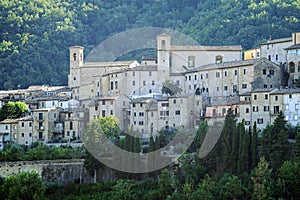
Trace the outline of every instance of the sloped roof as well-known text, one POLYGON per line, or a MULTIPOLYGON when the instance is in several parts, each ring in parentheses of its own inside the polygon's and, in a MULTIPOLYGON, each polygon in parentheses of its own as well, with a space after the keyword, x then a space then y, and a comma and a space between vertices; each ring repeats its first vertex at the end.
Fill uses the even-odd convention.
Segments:
POLYGON ((242 51, 242 46, 240 45, 234 45, 232 46, 171 46, 171 50, 174 51, 242 51))

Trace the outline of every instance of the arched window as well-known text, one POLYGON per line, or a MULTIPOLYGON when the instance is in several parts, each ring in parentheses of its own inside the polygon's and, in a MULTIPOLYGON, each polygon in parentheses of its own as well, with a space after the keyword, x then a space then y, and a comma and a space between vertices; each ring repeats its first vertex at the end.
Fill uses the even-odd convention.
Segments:
POLYGON ((289 65, 289 72, 291 73, 295 73, 295 66, 294 62, 290 62, 289 65))
POLYGON ((222 63, 222 61, 223 57, 221 55, 217 55, 219 56, 216 56, 216 63, 222 63))
POLYGON ((195 92, 195 95, 200 95, 200 93, 201 93, 199 88, 197 88, 195 92))
POLYGON ((76 53, 73 53, 73 60, 76 61, 77 55, 76 53))
POLYGON ((167 41, 163 40, 161 42, 162 49, 165 49, 166 47, 166 42, 167 41))

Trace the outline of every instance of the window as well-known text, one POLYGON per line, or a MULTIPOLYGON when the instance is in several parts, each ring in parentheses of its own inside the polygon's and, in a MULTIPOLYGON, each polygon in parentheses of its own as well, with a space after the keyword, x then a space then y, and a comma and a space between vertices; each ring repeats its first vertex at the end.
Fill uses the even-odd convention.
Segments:
POLYGON ((294 116, 294 120, 297 121, 298 119, 298 115, 296 113, 294 116))
POLYGON ((143 103, 140 103, 140 107, 143 107, 143 103))
POLYGON ((132 86, 135 86, 135 81, 132 81, 132 86))
POLYGON ((194 75, 194 80, 197 80, 197 75, 194 75))
POLYGON ((76 61, 77 55, 76 53, 73 53, 73 61, 76 61))
POLYGON ((105 105, 106 104, 104 99, 103 101, 102 99, 102 105, 105 105))
POLYGON ((278 101, 278 96, 275 96, 275 101, 278 101))
POLYGON ((217 92, 219 92, 219 87, 215 88, 217 89, 217 92))
POLYGON ((258 112, 258 106, 253 106, 253 112, 258 112))
POLYGON ((206 78, 208 78, 208 73, 206 73, 206 78))
POLYGON ((152 111, 151 113, 151 117, 154 117, 154 113, 152 111))
POLYGON ((245 112, 248 113, 250 112, 250 109, 248 108, 247 107, 245 112))
POLYGON ((263 75, 266 75, 266 69, 263 69, 263 75))
POLYGON ((29 137, 32 137, 32 133, 29 133, 29 137))
POLYGON ((194 67, 195 63, 195 56, 188 56, 188 67, 194 67))
POLYGON ((274 114, 279 114, 279 106, 274 106, 273 108, 274 114))
POLYGON ((70 130, 73 130, 73 124, 72 120, 69 124, 70 126, 70 130))
POLYGON ((268 94, 265 94, 265 100, 268 100, 268 94))
POLYGON ((191 81, 191 76, 188 76, 189 81, 191 81))
POLYGON ((56 113, 54 113, 54 117, 56 120, 56 113))
POLYGON ((29 127, 32 127, 32 122, 29 122, 29 127))
POLYGON ((173 102, 173 104, 176 104, 176 99, 174 99, 173 102))
POLYGON ((216 72, 216 77, 220 77, 220 72, 216 72))
POLYGON ((269 111, 269 106, 264 106, 264 111, 267 112, 269 111))
POLYGON ((175 115, 180 115, 180 110, 176 110, 175 113, 175 115))
POLYGON ((288 110, 289 109, 289 105, 287 103, 285 106, 285 110, 288 110))
POLYGON ((226 78, 227 74, 227 71, 224 71, 224 75, 226 78))
POLYGON ((247 84, 242 84, 242 88, 245 89, 247 88, 247 84))
POLYGON ((135 76, 135 72, 132 72, 132 76, 135 76))
POLYGON ((153 85, 155 85, 155 81, 153 79, 152 84, 153 85))
POLYGON ((256 94, 253 96, 255 101, 256 99, 257 101, 257 95, 256 94))
POLYGON ((245 97, 245 101, 250 101, 252 99, 249 97, 245 97))
POLYGON ((24 137, 26 135, 23 133, 22 132, 21 137, 24 137))
POLYGON ((110 115, 113 115, 113 110, 110 110, 110 115))
POLYGON ((219 55, 217 56, 216 57, 216 63, 222 63, 222 58, 224 58, 220 55, 219 55))
POLYGON ((227 91, 228 90, 228 86, 224 86, 224 91, 227 91))
POLYGON ((200 74, 200 79, 203 79, 203 74, 200 74))
POLYGON ((246 69, 243 69, 243 72, 245 76, 246 74, 246 69))
POLYGON ((39 113, 39 118, 37 119, 42 120, 43 120, 43 113, 39 113))
POLYGON ((98 106, 95 106, 95 111, 98 111, 98 106))
POLYGON ((268 60, 272 61, 271 60, 271 55, 268 55, 268 60))
POLYGON ((39 132, 39 139, 43 139, 43 132, 39 132))
POLYGON ((136 107, 136 104, 134 102, 132 106, 135 107, 136 107))
POLYGON ((237 75, 237 70, 236 71, 235 69, 234 74, 237 75))
POLYGON ((146 85, 146 81, 144 79, 143 83, 144 87, 146 85))
POLYGON ((105 117, 106 115, 105 110, 102 110, 102 117, 105 117))
POLYGON ((143 121, 139 121, 139 125, 142 125, 140 126, 144 125, 144 122, 143 121))
POLYGON ((292 94, 289 94, 289 98, 292 98, 292 94))
POLYGON ((144 116, 144 112, 139 112, 139 116, 143 117, 144 116))
POLYGON ((115 89, 118 89, 118 81, 115 81, 115 89))
POLYGON ((278 61, 278 54, 276 54, 276 61, 278 61))
POLYGON ((264 88, 267 88, 267 86, 268 85, 264 84, 264 88))
POLYGON ((299 108, 299 104, 295 104, 295 110, 298 110, 299 108))
POLYGON ((21 126, 24 127, 24 122, 23 123, 22 121, 21 126))
POLYGON ((274 70, 269 70, 269 75, 274 75, 274 70))
POLYGON ((237 85, 233 85, 233 92, 237 92, 237 85))
POLYGON ((263 124, 263 118, 258 118, 257 121, 258 124, 263 124))

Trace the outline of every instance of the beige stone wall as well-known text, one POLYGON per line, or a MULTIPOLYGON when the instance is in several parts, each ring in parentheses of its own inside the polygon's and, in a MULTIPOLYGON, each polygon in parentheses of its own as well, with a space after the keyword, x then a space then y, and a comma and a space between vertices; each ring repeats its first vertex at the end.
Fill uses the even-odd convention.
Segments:
POLYGON ((30 145, 34 142, 36 141, 33 136, 33 120, 31 121, 24 120, 20 120, 18 123, 19 129, 18 134, 17 143, 23 145, 30 145))
POLYGON ((292 38, 287 38, 286 40, 282 40, 278 41, 279 40, 268 41, 268 42, 261 45, 261 57, 263 57, 269 59, 269 55, 271 59, 271 61, 277 63, 277 64, 284 63, 287 61, 286 58, 286 53, 284 49, 291 46, 292 44, 292 38))
POLYGON ((269 96, 270 91, 253 91, 255 92, 251 92, 251 109, 252 113, 251 120, 253 124, 256 120, 258 130, 259 129, 262 129, 266 127, 266 125, 271 124, 270 107, 270 94, 269 96))

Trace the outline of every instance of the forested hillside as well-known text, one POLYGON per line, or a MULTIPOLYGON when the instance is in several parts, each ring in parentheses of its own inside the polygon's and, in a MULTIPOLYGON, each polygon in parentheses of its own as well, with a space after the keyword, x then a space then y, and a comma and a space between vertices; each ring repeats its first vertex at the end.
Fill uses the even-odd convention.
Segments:
POLYGON ((68 46, 81 45, 86 48, 86 54, 102 41, 112 35, 132 28, 153 26, 174 29, 190 36, 203 45, 222 45, 241 44, 245 50, 255 46, 270 37, 274 38, 289 37, 292 32, 299 31, 300 23, 300 0, 203 0, 199 1, 194 0, 74 0, 1 0, 0 5, 1 12, 0 21, 1 32, 0 39, 0 89, 13 89, 20 85, 21 89, 33 84, 66 85, 69 61, 68 56, 68 46))

